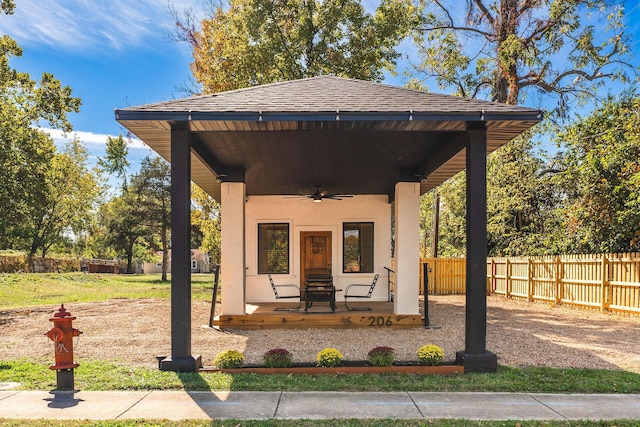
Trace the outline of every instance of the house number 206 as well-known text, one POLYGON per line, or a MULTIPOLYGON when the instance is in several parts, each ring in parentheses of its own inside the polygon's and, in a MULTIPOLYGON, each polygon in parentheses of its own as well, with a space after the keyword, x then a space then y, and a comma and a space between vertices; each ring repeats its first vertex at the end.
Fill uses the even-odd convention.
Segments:
POLYGON ((378 316, 369 316, 368 318, 369 322, 369 326, 376 326, 380 327, 387 326, 392 326, 392 321, 390 317, 378 316))

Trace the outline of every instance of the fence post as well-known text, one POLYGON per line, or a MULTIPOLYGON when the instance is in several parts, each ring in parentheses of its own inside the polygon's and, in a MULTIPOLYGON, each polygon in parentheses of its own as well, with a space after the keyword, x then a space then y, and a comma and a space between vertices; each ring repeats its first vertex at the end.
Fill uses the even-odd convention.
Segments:
POLYGON ((511 271, 510 262, 509 258, 506 258, 505 275, 505 298, 509 298, 511 293, 511 271))
POLYGON ((561 276, 562 266, 560 256, 556 256, 555 261, 555 303, 560 304, 562 300, 561 290, 562 288, 562 280, 561 276))
MULTIPOLYGON (((487 272, 486 276, 487 282, 486 287, 487 285, 487 293, 489 296, 492 292, 491 293, 492 279, 492 274, 491 272, 487 272)), ((487 259, 487 269, 492 271, 493 260, 491 259, 487 259)))
POLYGON ((531 257, 527 257, 528 265, 527 283, 528 293, 527 297, 529 302, 533 301, 533 293, 534 295, 533 288, 534 287, 533 280, 533 263, 531 257))
POLYGON ((427 292, 429 292, 429 287, 433 288, 433 294, 436 295, 437 293, 437 288, 438 284, 436 280, 437 272, 437 268, 439 263, 439 259, 435 257, 432 261, 433 267, 427 269, 427 272, 430 277, 431 275, 431 280, 427 279, 427 282, 425 282, 427 287, 427 292))
POLYGON ((602 254, 601 265, 601 299, 600 312, 604 312, 608 305, 606 299, 607 301, 607 292, 608 274, 607 269, 608 271, 608 261, 605 254, 602 254))
POLYGON ((497 286, 496 269, 497 269, 496 265, 496 261, 493 257, 491 260, 491 276, 492 280, 491 284, 492 288, 492 292, 495 293, 497 286))

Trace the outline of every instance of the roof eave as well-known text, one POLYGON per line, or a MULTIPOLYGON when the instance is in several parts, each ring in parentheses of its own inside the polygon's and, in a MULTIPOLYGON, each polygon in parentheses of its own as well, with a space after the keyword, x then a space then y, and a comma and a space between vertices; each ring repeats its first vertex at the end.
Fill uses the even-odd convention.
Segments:
POLYGON ((115 116, 117 121, 156 121, 177 122, 200 121, 307 121, 338 121, 342 120, 353 121, 465 121, 473 122, 478 121, 515 121, 538 122, 542 120, 543 115, 542 111, 534 110, 499 112, 490 112, 480 111, 471 113, 467 112, 415 112, 411 111, 393 112, 353 112, 345 111, 323 112, 218 112, 164 111, 124 110, 115 109, 115 116))

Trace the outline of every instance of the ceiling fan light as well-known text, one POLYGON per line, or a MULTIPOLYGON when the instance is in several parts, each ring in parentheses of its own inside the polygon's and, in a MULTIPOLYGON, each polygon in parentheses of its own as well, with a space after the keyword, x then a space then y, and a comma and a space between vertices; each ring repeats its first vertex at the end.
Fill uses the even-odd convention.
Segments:
POLYGON ((313 201, 315 202, 313 203, 318 203, 322 202, 322 198, 320 197, 314 197, 313 201))

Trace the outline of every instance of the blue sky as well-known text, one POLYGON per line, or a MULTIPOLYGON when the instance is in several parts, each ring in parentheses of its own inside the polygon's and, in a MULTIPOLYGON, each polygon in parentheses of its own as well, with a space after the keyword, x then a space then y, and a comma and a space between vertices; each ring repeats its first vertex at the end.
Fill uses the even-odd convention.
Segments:
MULTIPOLYGON (((39 0, 17 0, 15 15, 0 15, 0 32, 14 38, 23 49, 23 57, 11 59, 11 67, 29 73, 33 79, 38 79, 44 71, 51 73, 63 84, 73 88, 73 95, 82 99, 81 113, 69 115, 75 132, 88 147, 93 157, 103 155, 107 136, 115 136, 126 131, 114 120, 114 109, 183 97, 177 90, 189 77, 190 50, 187 45, 168 40, 165 34, 172 24, 167 1, 159 0, 111 0, 107 2, 97 2, 86 0, 43 1, 39 0)), ((130 149, 132 167, 150 151, 140 144, 134 144, 130 149)), ((200 0, 172 2, 178 9, 192 6, 195 12, 202 9, 200 0)), ((57 142, 64 139, 58 131, 53 134, 57 142)))
MULTIPOLYGON (((161 0, 111 0, 107 2, 84 0, 17 0, 15 15, 0 15, 0 32, 14 38, 23 49, 23 56, 12 60, 11 65, 18 70, 28 72, 35 80, 44 72, 50 72, 65 85, 72 86, 74 96, 80 97, 83 103, 80 114, 70 114, 74 130, 88 147, 93 157, 102 155, 107 136, 114 136, 125 132, 114 119, 114 109, 183 97, 179 89, 189 78, 190 49, 187 45, 168 40, 165 32, 172 27, 168 1, 161 0)), ((637 0, 628 0, 626 21, 635 40, 634 50, 640 54, 640 5, 637 0)), ((192 7, 195 12, 203 11, 203 0, 173 0, 173 5, 179 10, 192 7)), ((138 143, 129 148, 133 168, 150 151, 138 143)), ((62 136, 54 132, 54 139, 60 141, 62 136)), ((396 80, 388 83, 402 83, 396 80)), ((369 6, 373 0, 367 0, 369 6)), ((637 64, 640 58, 634 58, 637 64)))

